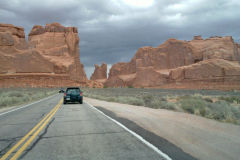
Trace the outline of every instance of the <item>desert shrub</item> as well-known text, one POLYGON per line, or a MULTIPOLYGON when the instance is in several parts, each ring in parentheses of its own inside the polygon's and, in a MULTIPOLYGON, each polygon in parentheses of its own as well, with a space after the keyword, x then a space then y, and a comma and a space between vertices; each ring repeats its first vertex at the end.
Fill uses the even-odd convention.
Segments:
POLYGON ((106 100, 112 102, 116 102, 117 101, 115 97, 107 97, 106 100))
POLYGON ((160 97, 160 99, 161 101, 165 101, 166 103, 167 99, 166 97, 160 97))
POLYGON ((43 98, 50 95, 55 94, 57 93, 57 89, 36 88, 35 88, 10 88, 6 89, 1 89, 0 100, 0 107, 6 107, 11 106, 18 105, 26 103, 43 98))
POLYGON ((175 104, 170 102, 158 100, 159 101, 154 101, 152 105, 152 108, 159 108, 164 109, 175 110, 176 109, 175 104))
POLYGON ((182 108, 183 110, 189 113, 194 114, 194 108, 191 106, 187 105, 183 105, 182 108))
POLYGON ((193 96, 188 95, 184 95, 182 96, 178 96, 177 100, 183 100, 191 98, 193 96))
POLYGON ((8 96, 11 97, 23 97, 24 95, 24 93, 22 92, 12 91, 14 92, 9 92, 8 96))
POLYGON ((151 95, 146 95, 142 97, 142 98, 144 102, 144 106, 152 108, 154 108, 159 109, 157 108, 166 109, 174 110, 176 109, 176 105, 173 103, 168 102, 166 98, 164 97, 155 97, 151 95))
POLYGON ((189 113, 194 114, 194 113, 199 114, 205 114, 203 110, 205 109, 206 105, 207 102, 200 97, 189 96, 185 96, 180 99, 180 105, 183 110, 189 113))
POLYGON ((144 104, 143 100, 139 98, 131 96, 128 97, 124 96, 118 96, 116 101, 120 103, 131 104, 132 105, 143 106, 144 104))
POLYGON ((24 96, 22 99, 23 102, 27 102, 31 100, 29 97, 30 96, 24 96))
POLYGON ((176 110, 176 105, 175 104, 170 102, 165 102, 167 103, 162 103, 161 108, 163 109, 176 110))
POLYGON ((153 98, 155 98, 151 95, 144 95, 142 98, 144 102, 144 106, 148 107, 152 106, 153 98))
POLYGON ((148 101, 147 96, 143 96, 146 98, 142 100, 144 100, 144 106, 146 107, 153 108, 157 109, 160 108, 160 100, 154 98, 150 96, 149 96, 151 100, 149 100, 148 101))
POLYGON ((238 106, 235 106, 231 107, 231 111, 233 114, 235 118, 236 116, 236 119, 240 120, 240 107, 238 106))
POLYGON ((141 99, 134 97, 129 98, 131 97, 127 98, 128 102, 128 104, 140 106, 144 106, 144 101, 141 99))
POLYGON ((0 107, 8 106, 11 102, 11 98, 9 97, 1 97, 0 102, 0 107))
POLYGON ((199 110, 200 115, 204 117, 205 116, 207 111, 205 107, 201 108, 199 110))
POLYGON ((240 97, 236 96, 228 96, 224 97, 222 96, 218 98, 220 99, 218 100, 223 100, 227 102, 232 103, 236 102, 236 103, 240 104, 240 97))
POLYGON ((89 97, 102 100, 107 100, 107 97, 106 97, 99 95, 90 95, 89 97))
POLYGON ((210 98, 207 97, 203 99, 207 102, 213 103, 212 102, 214 101, 210 98))
POLYGON ((225 122, 238 123, 240 122, 240 111, 239 107, 235 106, 233 106, 229 104, 225 101, 221 100, 214 103, 208 104, 208 106, 210 110, 206 117, 217 120, 225 122))
POLYGON ((17 104, 23 102, 23 100, 21 98, 17 97, 3 97, 5 98, 1 98, 0 105, 2 107, 9 106, 13 106, 11 105, 17 104))

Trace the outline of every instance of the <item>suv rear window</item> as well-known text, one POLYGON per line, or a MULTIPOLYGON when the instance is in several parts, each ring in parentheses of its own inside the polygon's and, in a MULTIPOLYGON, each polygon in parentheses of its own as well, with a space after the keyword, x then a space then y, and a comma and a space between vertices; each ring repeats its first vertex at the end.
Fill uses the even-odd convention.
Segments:
POLYGON ((80 93, 80 89, 76 88, 70 88, 72 89, 67 89, 67 94, 79 94, 80 93))

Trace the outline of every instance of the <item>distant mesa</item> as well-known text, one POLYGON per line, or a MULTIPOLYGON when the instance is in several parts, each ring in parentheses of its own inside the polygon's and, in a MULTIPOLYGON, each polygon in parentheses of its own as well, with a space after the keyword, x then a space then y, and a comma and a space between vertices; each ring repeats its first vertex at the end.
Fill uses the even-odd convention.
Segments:
POLYGON ((26 42, 24 30, 22 27, 18 27, 8 24, 0 24, 0 87, 22 86, 43 87, 48 87, 80 85, 87 85, 87 78, 83 66, 80 62, 79 55, 79 41, 78 32, 76 27, 65 27, 56 22, 45 26, 40 26, 38 25, 34 26, 29 34, 28 42, 26 42))
POLYGON ((170 39, 161 45, 155 48, 151 47, 146 47, 140 48, 130 62, 126 63, 122 63, 122 62, 114 64, 110 70, 108 79, 105 83, 106 86, 113 87, 125 87, 129 86, 138 87, 181 88, 202 89, 221 89, 225 90, 236 89, 240 89, 240 45, 233 41, 232 37, 213 37, 203 40, 201 36, 195 36, 192 41, 185 41, 173 39, 170 39))

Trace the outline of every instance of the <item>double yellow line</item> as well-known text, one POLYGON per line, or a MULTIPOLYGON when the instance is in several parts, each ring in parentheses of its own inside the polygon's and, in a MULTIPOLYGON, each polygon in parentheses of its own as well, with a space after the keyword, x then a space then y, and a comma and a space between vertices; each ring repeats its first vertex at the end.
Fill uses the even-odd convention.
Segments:
POLYGON ((25 142, 12 157, 10 160, 16 160, 22 153, 31 143, 36 137, 43 129, 48 123, 50 120, 60 107, 63 101, 63 99, 61 99, 59 103, 41 120, 34 128, 30 131, 17 143, 6 153, 0 158, 0 160, 6 160, 12 153, 13 152, 24 142, 25 142))

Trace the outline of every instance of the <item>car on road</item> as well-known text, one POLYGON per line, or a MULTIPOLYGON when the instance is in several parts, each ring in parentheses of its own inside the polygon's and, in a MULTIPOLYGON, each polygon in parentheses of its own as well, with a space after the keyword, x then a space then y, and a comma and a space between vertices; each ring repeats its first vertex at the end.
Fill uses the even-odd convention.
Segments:
POLYGON ((67 104, 69 102, 79 102, 81 105, 83 102, 83 94, 79 87, 69 87, 71 88, 67 88, 66 91, 65 93, 64 91, 64 104, 67 104))
POLYGON ((59 91, 59 93, 64 93, 64 89, 62 87, 59 91))

